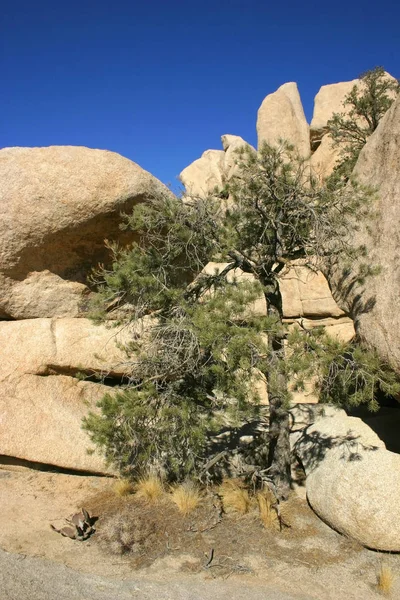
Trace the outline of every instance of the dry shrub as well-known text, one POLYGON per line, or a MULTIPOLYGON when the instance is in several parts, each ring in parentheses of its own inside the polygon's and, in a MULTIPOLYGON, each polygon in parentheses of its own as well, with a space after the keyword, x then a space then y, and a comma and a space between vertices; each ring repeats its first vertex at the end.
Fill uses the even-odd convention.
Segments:
POLYGON ((222 498, 223 505, 225 512, 236 512, 240 514, 245 514, 249 511, 251 504, 251 499, 248 491, 240 480, 234 479, 224 481, 224 482, 220 488, 220 494, 222 498))
POLYGON ((140 552, 151 543, 152 537, 155 532, 155 523, 148 519, 144 519, 134 515, 130 510, 126 510, 109 516, 102 522, 99 534, 99 541, 110 553, 119 555, 131 552, 140 552))
POLYGON ((172 500, 177 506, 180 512, 185 516, 192 512, 196 509, 199 504, 201 500, 201 493, 199 489, 194 483, 188 482, 189 483, 184 483, 174 488, 172 492, 172 500))
POLYGON ((276 524, 277 520, 277 514, 272 501, 270 494, 263 492, 259 492, 257 495, 257 499, 261 521, 265 528, 271 528, 276 524))
POLYGON ((149 476, 141 478, 136 485, 136 495, 141 498, 143 498, 151 502, 155 502, 161 498, 164 493, 164 489, 161 480, 157 477, 153 475, 149 475, 149 476))
POLYGON ((118 480, 117 480, 113 487, 114 491, 116 495, 121 497, 129 495, 133 493, 134 492, 134 488, 133 483, 126 479, 120 479, 118 480))
POLYGON ((391 593, 393 587, 394 579, 394 575, 390 566, 382 564, 379 572, 377 578, 377 587, 379 591, 383 594, 388 595, 391 593))

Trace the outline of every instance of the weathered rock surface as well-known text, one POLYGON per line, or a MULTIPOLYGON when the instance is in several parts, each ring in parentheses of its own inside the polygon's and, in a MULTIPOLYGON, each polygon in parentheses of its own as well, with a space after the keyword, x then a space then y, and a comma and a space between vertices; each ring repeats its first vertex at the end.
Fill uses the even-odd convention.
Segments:
POLYGON ((398 500, 400 492, 400 455, 387 451, 382 441, 361 419, 339 415, 333 417, 320 419, 306 429, 295 444, 295 451, 302 462, 307 475, 306 486, 308 500, 315 511, 322 519, 338 531, 357 540, 364 545, 374 549, 389 551, 400 551, 400 506, 398 500))
POLYGON ((0 390, 0 453, 12 457, 74 470, 80 470, 97 473, 107 473, 104 458, 96 453, 92 454, 86 453, 92 446, 88 437, 81 427, 82 420, 90 408, 94 408, 97 402, 111 388, 95 383, 80 381, 71 377, 59 375, 45 377, 36 375, 26 375, 2 380, 0 390))
POLYGON ((89 320, 85 318, 77 319, 68 318, 62 319, 48 319, 42 318, 17 321, 0 321, 0 347, 8 349, 3 354, 0 366, 0 376, 1 380, 15 376, 20 376, 26 374, 47 375, 55 372, 63 374, 75 374, 79 372, 90 375, 96 373, 113 376, 122 376, 127 372, 126 355, 118 346, 127 341, 128 335, 126 330, 121 331, 103 326, 96 326, 89 320))
POLYGON ((196 160, 188 166, 181 172, 179 177, 189 195, 195 197, 203 197, 213 192, 215 188, 221 188, 223 184, 222 174, 225 155, 224 150, 206 150, 199 159, 196 160))
MULTIPOLYGON (((280 283, 283 305, 283 315, 285 319, 293 319, 304 317, 311 319, 317 319, 345 317, 343 310, 339 308, 332 296, 325 276, 320 272, 315 272, 304 266, 294 266, 287 274, 283 276, 280 283)), ((238 269, 234 269, 228 275, 228 281, 254 281, 253 276, 238 269)), ((208 263, 203 273, 211 274, 220 273, 229 263, 208 263)), ((253 310, 255 315, 266 315, 266 299, 262 296, 254 305, 253 310)), ((338 325, 338 322, 332 320, 325 324, 329 327, 338 325)), ((349 323, 348 318, 340 324, 349 323)))
POLYGON ((348 342, 354 338, 355 334, 354 324, 351 318, 346 316, 336 317, 337 318, 332 317, 313 319, 315 318, 296 318, 293 322, 289 324, 289 330, 294 327, 300 327, 300 326, 306 330, 318 327, 324 327, 325 332, 332 337, 342 342, 348 342))
MULTIPOLYGON (((227 281, 231 283, 235 281, 239 284, 242 283, 254 282, 255 280, 252 274, 243 272, 240 268, 232 269, 227 275, 227 281)), ((248 314, 254 316, 265 316, 267 310, 265 298, 262 294, 256 300, 247 307, 248 314)), ((223 263, 209 262, 202 271, 203 274, 210 275, 220 274, 229 263, 223 263)))
POLYGON ((378 189, 374 206, 379 215, 370 231, 365 224, 354 236, 356 245, 363 244, 367 247, 369 265, 380 265, 380 274, 366 279, 364 286, 347 286, 340 281, 340 273, 331 276, 331 284, 337 300, 346 310, 350 311, 355 321, 356 331, 369 345, 377 350, 382 358, 400 373, 400 312, 398 308, 400 293, 400 143, 400 95, 381 121, 377 129, 369 139, 361 153, 354 172, 361 183, 378 189))
MULTIPOLYGON (((361 79, 353 79, 355 80, 326 85, 321 87, 315 98, 313 116, 310 128, 310 135, 311 149, 314 151, 310 159, 310 163, 314 171, 323 178, 327 177, 332 173, 336 163, 340 156, 340 146, 334 146, 331 137, 327 131, 327 123, 332 117, 334 113, 340 113, 347 115, 351 107, 343 105, 345 98, 352 90, 354 86, 359 87, 363 85, 361 79)), ((385 73, 386 78, 395 82, 395 80, 389 73, 385 73)), ((394 96, 394 92, 389 92, 389 94, 394 96)), ((364 121, 361 126, 366 126, 364 121)))
POLYGON ((88 376, 95 374, 119 377, 128 371, 123 351, 117 347, 117 343, 126 341, 126 333, 120 334, 115 330, 93 325, 88 319, 39 319, 5 322, 0 322, 0 347, 4 348, 0 368, 0 454, 11 456, 35 462, 49 464, 64 468, 107 473, 103 458, 97 454, 89 455, 86 450, 91 446, 88 436, 82 429, 82 418, 110 388, 102 384, 79 380, 71 375, 82 373, 88 376))
POLYGON ((276 145, 280 139, 285 139, 296 147, 301 156, 306 157, 310 156, 310 150, 309 127, 305 117, 303 108, 296 83, 295 82, 286 83, 279 87, 277 91, 267 96, 263 101, 258 111, 257 124, 258 144, 259 148, 264 141, 271 145, 276 145))
POLYGON ((240 176, 240 168, 237 163, 239 158, 239 153, 243 148, 247 148, 255 152, 255 149, 247 143, 244 139, 239 136, 229 135, 223 135, 221 139, 225 153, 223 168, 223 174, 225 181, 230 181, 234 177, 240 176))
POLYGON ((345 98, 351 91, 353 87, 359 83, 359 79, 353 79, 355 80, 326 85, 322 86, 316 96, 314 102, 314 106, 313 117, 310 126, 310 135, 312 143, 316 140, 320 140, 325 133, 328 120, 332 118, 333 114, 342 112, 346 113, 347 109, 342 105, 345 98))
POLYGON ((346 412, 342 409, 333 405, 329 404, 301 403, 291 407, 290 411, 291 419, 291 424, 290 428, 291 432, 296 432, 303 431, 309 426, 322 419, 326 419, 339 416, 346 417, 346 412))
POLYGON ((74 281, 69 281, 47 270, 42 271, 35 271, 28 273, 26 277, 20 281, 9 278, 3 278, 0 273, 0 280, 3 284, 2 312, 6 315, 11 316, 15 319, 29 319, 44 316, 52 317, 61 316, 78 317, 82 312, 89 290, 85 284, 74 281))
POLYGON ((339 161, 340 157, 340 149, 338 146, 334 146, 331 136, 329 134, 325 134, 322 138, 319 145, 313 154, 311 155, 309 163, 312 169, 313 174, 318 177, 320 181, 328 177, 332 174, 334 168, 339 161))
POLYGON ((206 150, 199 159, 196 160, 188 166, 181 172, 179 177, 185 188, 188 195, 194 197, 203 197, 214 193, 215 189, 222 189, 225 183, 229 181, 233 176, 240 176, 240 170, 237 164, 238 156, 238 152, 242 147, 247 147, 255 151, 244 139, 239 136, 227 134, 221 136, 223 150, 206 150))
POLYGON ((295 267, 291 268, 287 274, 282 277, 280 286, 282 295, 284 318, 308 317, 313 318, 336 317, 344 316, 343 312, 336 303, 333 298, 327 281, 324 275, 320 272, 315 272, 308 268, 297 264, 295 267))
POLYGON ((87 275, 93 266, 109 258, 103 240, 118 238, 123 242, 133 235, 122 235, 119 227, 122 212, 157 192, 167 193, 166 188, 150 174, 131 161, 115 153, 81 147, 54 146, 43 148, 5 148, 0 151, 1 211, 0 230, 0 282, 3 292, 0 302, 0 317, 25 318, 59 316, 76 316, 85 289, 74 284, 85 284, 87 275), (30 289, 35 289, 36 297, 32 299, 30 289), (57 303, 58 291, 62 301, 57 303))

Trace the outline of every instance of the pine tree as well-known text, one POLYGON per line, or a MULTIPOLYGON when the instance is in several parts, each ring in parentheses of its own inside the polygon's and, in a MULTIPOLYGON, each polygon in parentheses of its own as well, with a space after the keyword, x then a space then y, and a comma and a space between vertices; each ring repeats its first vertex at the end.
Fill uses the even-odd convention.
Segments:
POLYGON ((390 107, 400 89, 399 83, 388 76, 383 67, 377 67, 360 75, 360 83, 353 86, 352 90, 344 99, 343 106, 347 112, 335 113, 326 125, 335 145, 341 148, 340 162, 335 169, 349 176, 356 162, 360 152, 369 137, 376 129, 381 119, 390 107))
POLYGON ((288 144, 283 143, 278 147, 265 146, 257 153, 246 151, 238 158, 240 176, 229 185, 229 196, 227 200, 178 198, 168 194, 135 207, 125 225, 137 233, 138 241, 126 250, 111 246, 113 260, 110 268, 101 268, 97 274, 98 291, 94 309, 97 320, 115 319, 122 326, 145 318, 147 325, 143 336, 133 338, 127 349, 131 367, 129 386, 117 393, 106 395, 100 403, 101 414, 90 414, 84 423, 92 438, 105 452, 108 459, 129 475, 151 468, 162 470, 171 480, 198 474, 210 463, 210 440, 221 428, 258 418, 261 411, 253 382, 257 373, 267 379, 269 399, 269 431, 256 458, 255 468, 267 472, 279 498, 286 498, 290 488, 289 399, 288 379, 295 374, 299 385, 308 374, 317 372, 321 375, 320 388, 324 398, 343 401, 346 385, 355 402, 371 401, 371 393, 381 381, 391 391, 395 384, 379 362, 365 361, 350 347, 336 345, 319 331, 288 334, 283 318, 280 282, 285 273, 298 261, 313 271, 327 259, 360 257, 364 250, 352 246, 352 215, 359 221, 368 217, 370 193, 356 184, 325 185, 314 178, 305 164, 288 144), (265 316, 255 315, 250 306, 262 294, 267 308, 265 316), (224 264, 221 271, 203 272, 210 260, 224 264), (360 363, 375 372, 361 380, 360 363), (340 379, 343 365, 352 376, 340 379), (237 277, 242 272, 248 280, 237 277))

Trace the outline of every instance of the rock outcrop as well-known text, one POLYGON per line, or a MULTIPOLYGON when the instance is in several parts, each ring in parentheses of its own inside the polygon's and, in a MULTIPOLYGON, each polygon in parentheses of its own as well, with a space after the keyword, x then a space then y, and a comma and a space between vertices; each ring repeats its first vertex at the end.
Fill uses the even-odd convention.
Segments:
POLYGON ((254 150, 244 139, 238 136, 226 134, 221 137, 223 150, 206 150, 201 157, 189 165, 181 172, 179 177, 184 186, 188 195, 192 197, 199 197, 203 198, 209 194, 213 195, 216 189, 221 190, 225 184, 234 176, 240 175, 237 163, 238 159, 238 152, 241 148, 246 147, 254 150))
POLYGON ((344 316, 344 312, 338 306, 333 298, 327 281, 324 275, 320 272, 315 272, 306 267, 299 265, 291 268, 287 274, 282 277, 280 287, 282 295, 284 317, 291 319, 301 317, 315 318, 338 317, 344 316))
MULTIPOLYGON (((350 320, 336 303, 332 296, 327 280, 321 272, 315 272, 305 266, 295 265, 281 278, 280 287, 282 295, 283 315, 286 320, 296 320, 304 317, 310 320, 324 320, 324 324, 330 327, 344 319, 346 325, 350 320)), ((236 280, 237 282, 254 281, 253 275, 244 272, 238 268, 229 272, 227 277, 228 281, 236 280)), ((264 296, 260 296, 252 308, 252 314, 262 316, 266 314, 266 305, 264 296)), ((229 263, 208 263, 203 272, 207 274, 219 274, 229 263)))
POLYGON ((355 234, 355 243, 365 245, 368 252, 368 264, 381 267, 379 274, 366 279, 363 286, 350 286, 352 277, 348 276, 349 286, 342 280, 340 272, 330 276, 331 284, 340 305, 354 317, 357 332, 366 343, 377 350, 382 358, 400 374, 400 314, 398 307, 400 292, 400 239, 399 235, 400 215, 400 96, 382 119, 378 127, 368 140, 361 153, 355 169, 355 174, 362 184, 376 188, 377 192, 373 208, 377 213, 377 217, 371 226, 361 223, 361 230, 355 234))
POLYGON ((326 418, 319 418, 303 432, 295 444, 294 448, 304 467, 307 475, 306 484, 307 497, 313 509, 326 522, 338 531, 373 549, 396 552, 400 550, 400 508, 398 500, 400 492, 400 455, 387 451, 383 442, 367 425, 357 418, 349 417, 340 413, 326 418))
POLYGON ((271 145, 277 144, 279 139, 283 139, 294 145, 297 149, 300 155, 306 158, 310 155, 310 141, 309 126, 306 120, 298 89, 296 83, 292 82, 284 84, 275 92, 267 96, 263 101, 258 111, 257 124, 258 144, 259 148, 264 141, 271 145))
POLYGON ((78 379, 98 375, 119 380, 129 369, 124 352, 118 346, 126 341, 128 333, 93 325, 88 319, 38 319, 6 322, 0 322, 0 347, 8 350, 3 352, 0 367, 0 454, 11 456, 33 462, 48 464, 70 469, 107 473, 103 458, 96 454, 89 455, 87 451, 90 445, 88 437, 82 429, 82 418, 110 388, 102 384, 78 379))
POLYGON ((220 189, 223 185, 223 180, 222 176, 225 153, 221 150, 206 150, 199 159, 196 160, 184 169, 180 174, 179 178, 185 187, 188 194, 193 197, 203 197, 213 193, 216 188, 220 189))
POLYGON ((82 429, 82 418, 111 387, 100 382, 112 385, 118 383, 130 370, 120 345, 126 341, 129 331, 119 334, 116 330, 96 326, 84 317, 84 307, 88 295, 87 276, 98 263, 109 259, 104 239, 118 239, 121 244, 131 241, 134 234, 121 233, 121 213, 155 195, 171 193, 158 180, 131 161, 115 153, 78 147, 50 147, 46 148, 7 148, 0 151, 1 208, 0 237, 0 320, 0 345, 2 352, 0 367, 0 454, 38 463, 43 463, 62 468, 108 474, 103 456, 86 452, 91 444, 88 436, 82 429))
POLYGON ((101 325, 97 326, 87 319, 59 318, 48 319, 41 318, 17 321, 0 321, 0 348, 7 348, 7 352, 3 352, 0 364, 0 376, 2 381, 27 374, 45 376, 53 374, 74 375, 80 374, 90 376, 96 374, 117 377, 123 376, 129 370, 126 355, 121 348, 124 343, 128 341, 129 334, 126 329, 119 330, 101 325))
POLYGON ((0 432, 1 437, 0 454, 38 463, 67 469, 106 474, 111 472, 105 467, 104 458, 97 453, 89 454, 89 450, 93 449, 87 434, 82 430, 82 419, 110 388, 97 383, 81 381, 69 376, 57 375, 45 377, 36 375, 25 375, 19 378, 1 381, 0 406, 1 415, 0 432))
POLYGON ((359 83, 360 79, 353 79, 355 80, 326 85, 322 86, 316 96, 314 102, 314 106, 313 117, 310 126, 310 132, 311 146, 314 151, 314 145, 319 143, 326 132, 327 121, 331 119, 334 113, 345 113, 349 110, 343 106, 344 99, 351 91, 353 87, 359 83))
POLYGON ((64 316, 77 316, 81 311, 80 307, 87 291, 86 279, 93 266, 109 259, 103 240, 119 238, 123 243, 133 236, 120 232, 121 213, 158 192, 167 193, 166 188, 150 174, 131 161, 115 153, 81 147, 56 146, 45 148, 7 148, 0 150, 0 189, 2 218, 0 224, 0 284, 2 291, 0 302, 0 318, 26 318, 64 316))
MULTIPOLYGON (((322 86, 315 98, 313 117, 310 126, 310 139, 312 154, 310 159, 310 163, 314 172, 322 178, 328 177, 333 172, 334 168, 340 157, 341 146, 333 145, 331 137, 327 129, 327 123, 332 117, 334 113, 341 113, 345 115, 349 113, 351 107, 347 106, 343 104, 347 95, 351 92, 354 86, 359 87, 363 85, 361 79, 353 79, 355 80, 326 85, 322 86)), ((386 78, 393 81, 396 81, 389 73, 385 73, 386 78)), ((395 92, 389 92, 389 95, 395 96, 395 92)))

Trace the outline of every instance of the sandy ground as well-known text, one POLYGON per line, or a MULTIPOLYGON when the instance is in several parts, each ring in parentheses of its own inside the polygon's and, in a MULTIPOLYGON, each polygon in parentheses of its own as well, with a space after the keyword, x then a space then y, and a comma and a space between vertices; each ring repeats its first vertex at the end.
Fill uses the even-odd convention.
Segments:
POLYGON ((140 570, 133 570, 129 557, 108 556, 93 538, 83 543, 64 538, 51 530, 50 523, 60 526, 66 517, 76 511, 88 497, 105 492, 112 487, 113 482, 107 478, 79 476, 6 467, 0 470, 0 548, 5 551, 0 554, 2 599, 24 599, 15 579, 18 572, 20 585, 27 577, 25 585, 34 586, 32 573, 42 572, 43 595, 29 592, 24 596, 31 599, 64 598, 63 593, 70 586, 70 599, 89 600, 118 597, 159 598, 220 598, 256 600, 260 599, 371 600, 382 598, 376 588, 377 574, 382 563, 390 566, 395 576, 391 598, 400 598, 400 556, 372 552, 347 540, 322 523, 302 501, 302 521, 297 534, 277 535, 269 548, 260 554, 253 554, 251 541, 242 549, 243 561, 249 568, 242 574, 233 573, 219 577, 218 570, 206 569, 190 575, 184 567, 195 557, 177 552, 157 560, 152 565, 140 570), (47 576, 53 583, 59 579, 64 587, 53 593, 45 590, 47 576), (309 531, 304 538, 301 534, 302 525, 309 531), (107 589, 108 596, 99 593, 107 589))

